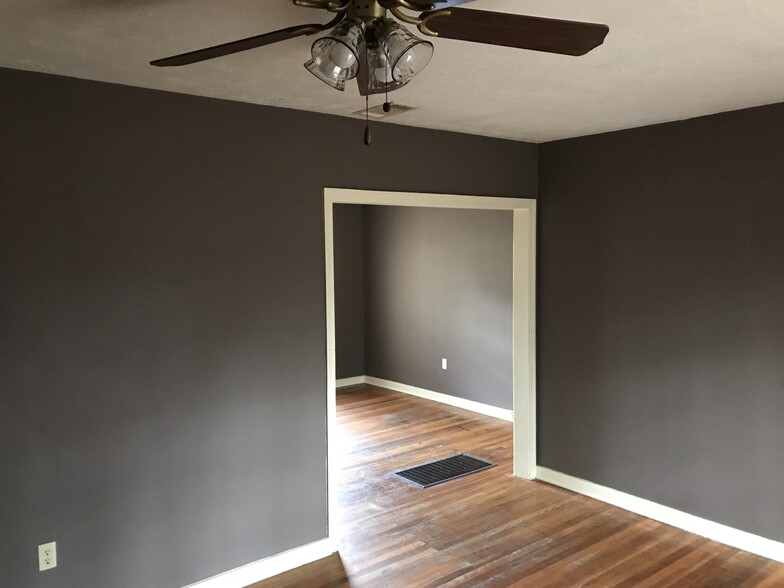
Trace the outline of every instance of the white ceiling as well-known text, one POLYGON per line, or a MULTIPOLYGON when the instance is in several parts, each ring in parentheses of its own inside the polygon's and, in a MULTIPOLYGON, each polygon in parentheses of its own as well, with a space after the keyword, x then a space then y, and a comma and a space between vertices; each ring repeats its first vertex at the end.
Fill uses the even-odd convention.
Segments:
MULTIPOLYGON (((428 68, 413 83, 389 96, 393 101, 419 108, 391 119, 394 123, 538 142, 625 128, 784 101, 784 0, 477 0, 469 7, 516 13, 606 23, 611 29, 604 45, 583 57, 567 57, 435 38, 436 52, 428 68)), ((365 105, 353 84, 342 94, 324 85, 303 68, 313 37, 301 38, 223 58, 179 68, 155 68, 147 64, 153 59, 297 24, 328 20, 322 11, 294 7, 286 0, 0 0, 0 66, 47 72, 117 83, 348 116, 365 105)), ((383 102, 383 97, 372 97, 371 104, 383 102)))

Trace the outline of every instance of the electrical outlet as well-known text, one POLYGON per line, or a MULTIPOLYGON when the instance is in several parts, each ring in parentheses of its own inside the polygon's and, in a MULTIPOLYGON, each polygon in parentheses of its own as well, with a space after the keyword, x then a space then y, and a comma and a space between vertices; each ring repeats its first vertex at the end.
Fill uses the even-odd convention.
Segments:
POLYGON ((441 366, 443 370, 447 370, 447 360, 446 358, 442 358, 442 364, 441 366))
POLYGON ((56 542, 50 542, 52 543, 43 544, 38 546, 39 567, 39 571, 43 571, 51 569, 57 566, 57 561, 56 542))

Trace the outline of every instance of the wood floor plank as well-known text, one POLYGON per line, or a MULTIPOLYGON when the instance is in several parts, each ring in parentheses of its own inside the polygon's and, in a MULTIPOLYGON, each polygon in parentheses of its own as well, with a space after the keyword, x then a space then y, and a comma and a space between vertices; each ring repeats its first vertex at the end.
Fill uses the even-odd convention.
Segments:
POLYGON ((304 587, 323 588, 353 588, 354 584, 349 579, 340 555, 334 555, 255 584, 251 588, 300 588, 304 587))
POLYGON ((368 385, 358 385, 338 394, 338 423, 342 460, 339 483, 340 557, 334 556, 255 585, 251 588, 328 587, 383 588, 490 587, 558 588, 575 586, 614 587, 728 587, 743 586, 784 587, 784 564, 776 563, 547 484, 517 479, 512 474, 512 424, 468 411, 368 385), (391 472, 462 452, 496 462, 496 467, 423 490, 390 476, 391 472))

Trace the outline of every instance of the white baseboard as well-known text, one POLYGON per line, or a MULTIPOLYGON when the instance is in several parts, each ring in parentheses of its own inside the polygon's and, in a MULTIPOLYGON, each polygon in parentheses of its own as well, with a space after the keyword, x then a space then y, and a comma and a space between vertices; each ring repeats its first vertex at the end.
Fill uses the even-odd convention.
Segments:
POLYGON ((784 562, 784 544, 692 515, 672 508, 588 481, 538 466, 537 471, 537 479, 616 506, 728 545, 746 551, 771 559, 784 562))
POLYGON ((189 585, 184 588, 245 588, 255 583, 329 556, 338 551, 331 539, 324 539, 258 561, 189 585))
POLYGON ((336 379, 336 388, 339 388, 364 384, 366 383, 366 376, 362 375, 353 377, 340 379, 336 379))
POLYGON ((468 410, 478 413, 512 422, 513 420, 513 411, 492 406, 474 401, 468 400, 445 394, 371 376, 364 376, 364 383, 404 393, 468 410))

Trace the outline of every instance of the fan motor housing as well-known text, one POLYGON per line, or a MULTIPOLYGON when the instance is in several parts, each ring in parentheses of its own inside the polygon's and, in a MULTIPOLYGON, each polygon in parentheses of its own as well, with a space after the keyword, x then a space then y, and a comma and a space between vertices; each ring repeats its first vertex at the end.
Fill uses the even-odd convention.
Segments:
POLYGON ((386 13, 386 9, 381 6, 376 0, 352 0, 349 12, 350 14, 368 25, 385 17, 386 13))

